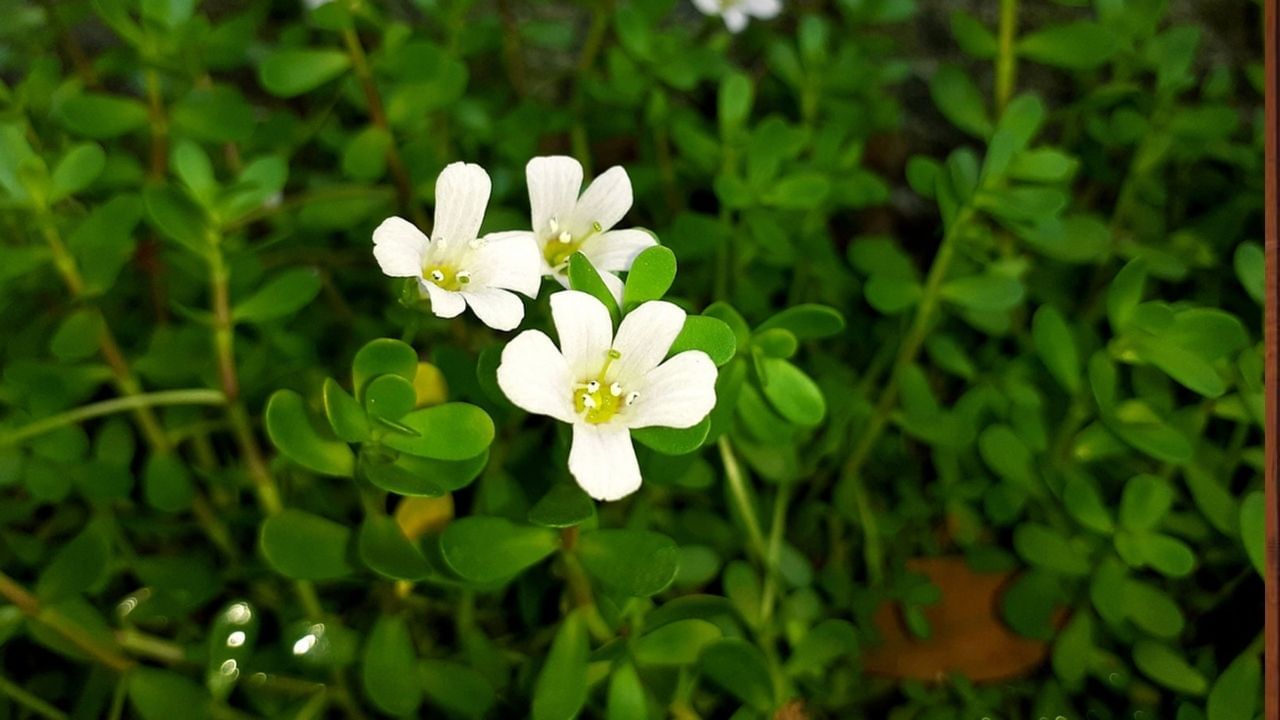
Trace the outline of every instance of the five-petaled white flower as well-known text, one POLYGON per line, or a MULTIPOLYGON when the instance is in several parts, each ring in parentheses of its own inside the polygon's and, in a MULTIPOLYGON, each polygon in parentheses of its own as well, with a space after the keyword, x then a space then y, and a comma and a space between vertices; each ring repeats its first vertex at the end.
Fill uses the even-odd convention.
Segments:
POLYGON ((645 249, 656 244, 654 237, 640 229, 613 229, 631 207, 633 196, 629 177, 622 167, 614 166, 595 179, 579 197, 583 180, 583 167, 571 156, 534 157, 525 167, 531 207, 532 232, 527 234, 533 237, 541 250, 541 273, 555 278, 566 288, 570 286, 567 273, 569 258, 576 252, 582 252, 598 272, 615 297, 620 300, 624 283, 613 273, 629 270, 636 256, 645 249))
POLYGON ((722 17, 729 31, 733 33, 741 32, 747 26, 749 16, 761 19, 770 19, 778 15, 782 8, 781 0, 693 0, 695 6, 706 15, 718 15, 722 17))
POLYGON ((574 426, 568 468, 580 486, 598 500, 615 500, 634 492, 641 485, 641 476, 629 430, 655 426, 687 429, 703 420, 715 405, 716 366, 704 351, 686 350, 662 362, 684 324, 686 312, 666 301, 648 301, 624 316, 615 336, 608 311, 597 298, 579 291, 561 291, 550 296, 551 311, 559 339, 559 350, 542 331, 528 330, 518 335, 504 348, 497 374, 498 385, 512 402, 528 412, 550 416, 574 426))
POLYGON ((526 233, 501 232, 478 237, 491 189, 490 177, 479 165, 457 162, 447 166, 439 175, 436 186, 436 218, 430 239, 408 221, 398 217, 391 217, 382 222, 373 232, 374 254, 383 272, 388 276, 417 278, 422 297, 429 297, 433 314, 445 318, 456 317, 469 305, 477 317, 488 326, 500 330, 513 330, 524 317, 524 306, 513 290, 535 298, 541 282, 538 247, 526 233))

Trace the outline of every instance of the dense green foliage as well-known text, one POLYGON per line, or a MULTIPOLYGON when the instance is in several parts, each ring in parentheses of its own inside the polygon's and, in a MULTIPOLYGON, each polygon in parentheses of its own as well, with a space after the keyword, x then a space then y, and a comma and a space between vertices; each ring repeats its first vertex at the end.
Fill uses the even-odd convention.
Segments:
MULTIPOLYGON (((984 3, 985 17, 947 9, 950 39, 912 59, 906 30, 939 17, 935 3, 889 0, 799 2, 735 35, 682 0, 589 0, 552 4, 460 0, 202 3, 186 0, 1 1, 0 13, 0 718, 413 716, 574 718, 1154 718, 1248 720, 1261 711, 1262 412, 1261 78, 1254 38, 1222 40, 1155 0, 984 3), (572 286, 600 296, 618 316, 663 295, 691 313, 673 350, 704 349, 719 368, 716 409, 693 429, 636 431, 645 485, 621 502, 594 503, 567 472, 568 427, 513 408, 495 382, 500 352, 511 337, 464 317, 434 318, 409 283, 382 276, 370 252, 373 227, 395 213, 429 228, 437 173, 454 160, 480 163, 494 179, 485 231, 529 229, 525 162, 549 154, 574 155, 592 175, 622 164, 636 189, 627 224, 650 229, 665 247, 640 256, 618 306, 581 254, 569 261, 572 286), (957 648, 937 609, 967 596, 924 570, 928 556, 1007 580, 978 640, 957 648), (1043 644, 1028 662, 986 682, 976 646, 1002 648, 1001 626, 1043 644), (943 666, 882 659, 909 646, 935 649, 943 666)), ((1230 0, 1212 11, 1260 27, 1257 3, 1230 0)), ((550 329, 547 280, 522 326, 550 329)))

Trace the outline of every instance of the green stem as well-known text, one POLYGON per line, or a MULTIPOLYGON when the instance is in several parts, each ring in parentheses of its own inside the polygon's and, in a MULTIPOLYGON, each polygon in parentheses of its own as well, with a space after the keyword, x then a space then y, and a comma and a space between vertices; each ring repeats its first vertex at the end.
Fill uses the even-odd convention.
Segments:
POLYGON ((561 556, 566 579, 575 607, 580 608, 589 631, 598 642, 605 642, 612 639, 615 634, 601 616, 596 605, 590 582, 575 552, 579 529, 575 526, 562 529, 561 534, 562 551, 561 556))
POLYGON ((766 544, 754 507, 749 498, 746 477, 734 454, 729 439, 723 434, 717 442, 724 467, 727 482, 730 493, 746 528, 751 548, 757 558, 767 565, 768 555, 766 544))
POLYGON ((764 586, 761 603, 761 623, 763 627, 769 623, 776 603, 778 580, 778 572, 782 543, 785 535, 786 515, 790 497, 791 486, 787 484, 778 485, 773 508, 767 551, 764 586))
POLYGON ((49 720, 66 720, 67 715, 42 699, 26 690, 2 675, 0 675, 0 692, 33 713, 49 720))
POLYGON ((38 598, 3 572, 0 572, 0 595, 20 610, 24 615, 56 632, 87 655, 104 666, 117 672, 123 672, 132 668, 135 664, 133 660, 125 656, 115 647, 104 644, 73 620, 54 609, 43 607, 38 598))
POLYGON ((996 66, 995 92, 996 96, 996 115, 1000 115, 1011 98, 1016 81, 1017 63, 1015 44, 1017 25, 1018 0, 1000 0, 998 52, 996 66))
POLYGON ((61 427, 78 423, 94 418, 149 407, 172 405, 223 405, 227 399, 220 391, 207 389, 182 389, 130 395, 90 404, 32 422, 8 433, 0 434, 0 445, 15 444, 23 440, 43 434, 61 427))

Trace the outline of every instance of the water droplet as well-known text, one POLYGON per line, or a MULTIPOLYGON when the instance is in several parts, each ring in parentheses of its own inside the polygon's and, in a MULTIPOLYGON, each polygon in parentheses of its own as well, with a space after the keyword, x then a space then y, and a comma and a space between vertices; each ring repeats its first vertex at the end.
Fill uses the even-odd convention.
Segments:
POLYGON ((224 676, 234 679, 239 675, 238 663, 233 659, 228 659, 221 664, 220 671, 224 676))
POLYGON ((228 635, 226 643, 228 646, 233 648, 240 647, 245 643, 246 637, 246 633, 242 631, 234 631, 228 635))
POLYGON ((249 623, 253 616, 252 611, 246 602, 238 602, 229 606, 225 614, 227 621, 237 625, 249 623))
POLYGON ((297 640, 294 644, 292 650, 295 655, 303 655, 310 651, 315 645, 318 639, 317 635, 310 633, 297 640))

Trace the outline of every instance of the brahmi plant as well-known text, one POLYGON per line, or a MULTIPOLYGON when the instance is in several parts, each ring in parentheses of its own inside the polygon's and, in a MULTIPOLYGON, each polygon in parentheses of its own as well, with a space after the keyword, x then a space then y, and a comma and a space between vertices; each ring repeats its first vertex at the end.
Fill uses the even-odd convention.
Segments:
POLYGON ((1124 719, 1251 720, 1261 714, 1262 494, 1262 91, 1260 3, 1116 0, 950 4, 893 0, 583 0, 559 3, 453 0, 198 3, 193 0, 0 1, 0 545, 0 718, 657 718, 1124 719))

